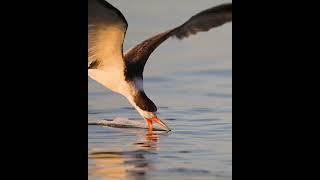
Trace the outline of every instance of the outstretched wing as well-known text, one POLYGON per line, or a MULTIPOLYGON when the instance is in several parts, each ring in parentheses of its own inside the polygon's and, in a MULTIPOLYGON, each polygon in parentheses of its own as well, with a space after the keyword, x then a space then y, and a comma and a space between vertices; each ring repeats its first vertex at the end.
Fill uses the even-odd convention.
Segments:
POLYGON ((110 4, 104 0, 88 0, 88 68, 91 69, 101 68, 104 66, 114 63, 118 63, 120 62, 112 62, 123 58, 115 58, 118 57, 122 57, 123 53, 122 51, 124 39, 128 24, 125 18, 121 12, 110 4))
POLYGON ((170 37, 177 37, 178 39, 182 39, 194 34, 210 30, 212 28, 220 26, 228 22, 232 21, 232 3, 223 4, 203 11, 191 17, 190 19, 180 26, 159 34, 144 41, 131 49, 126 53, 124 58, 127 69, 125 73, 126 79, 129 80, 137 76, 142 77, 144 66, 150 55, 160 44, 170 37))

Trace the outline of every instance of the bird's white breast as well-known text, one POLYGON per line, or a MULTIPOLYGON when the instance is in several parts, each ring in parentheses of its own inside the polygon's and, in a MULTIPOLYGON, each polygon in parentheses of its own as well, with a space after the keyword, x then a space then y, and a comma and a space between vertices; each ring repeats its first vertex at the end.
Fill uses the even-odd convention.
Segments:
POLYGON ((107 88, 113 91, 123 95, 129 99, 139 91, 143 91, 143 83, 142 79, 138 78, 134 79, 134 81, 127 82, 125 79, 124 71, 124 67, 123 65, 119 63, 119 64, 111 66, 104 67, 103 69, 88 69, 88 73, 89 77, 101 84, 107 88))
POLYGON ((127 87, 127 82, 125 81, 124 72, 124 64, 122 59, 114 61, 109 61, 109 63, 99 69, 88 69, 88 73, 89 77, 106 87, 111 90, 118 93, 123 94, 123 93, 127 87))

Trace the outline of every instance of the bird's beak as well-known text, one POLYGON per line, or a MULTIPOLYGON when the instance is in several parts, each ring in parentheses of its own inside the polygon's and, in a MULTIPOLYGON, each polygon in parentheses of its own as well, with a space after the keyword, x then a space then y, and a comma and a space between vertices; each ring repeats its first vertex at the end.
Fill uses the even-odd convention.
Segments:
POLYGON ((155 116, 156 117, 148 118, 146 119, 148 123, 151 123, 151 127, 152 127, 152 123, 153 121, 157 123, 163 128, 167 131, 171 131, 171 130, 165 123, 155 116))
POLYGON ((162 121, 158 118, 157 117, 153 120, 166 130, 169 131, 171 131, 171 129, 162 121))

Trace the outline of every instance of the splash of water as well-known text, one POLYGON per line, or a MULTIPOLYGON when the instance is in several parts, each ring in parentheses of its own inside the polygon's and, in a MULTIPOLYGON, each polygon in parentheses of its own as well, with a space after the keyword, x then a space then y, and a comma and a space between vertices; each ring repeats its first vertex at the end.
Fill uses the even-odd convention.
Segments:
MULTIPOLYGON (((97 124, 103 126, 105 126, 117 128, 139 128, 146 129, 148 128, 146 124, 147 123, 140 122, 135 120, 131 120, 127 118, 119 117, 112 120, 109 119, 105 119, 99 120, 97 124)), ((165 130, 159 127, 155 126, 154 126, 153 130, 158 131, 165 131, 165 130)))

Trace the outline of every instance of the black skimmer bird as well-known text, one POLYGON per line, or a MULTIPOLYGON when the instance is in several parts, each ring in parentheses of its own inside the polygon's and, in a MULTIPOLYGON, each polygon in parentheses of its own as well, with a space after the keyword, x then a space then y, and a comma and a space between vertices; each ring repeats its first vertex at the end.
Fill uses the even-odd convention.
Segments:
POLYGON ((150 55, 159 45, 170 37, 175 37, 179 39, 186 38, 197 33, 206 31, 232 21, 232 4, 228 3, 207 9, 193 16, 183 24, 154 36, 142 42, 134 47, 123 53, 123 44, 128 24, 123 14, 116 8, 104 0, 88 0, 88 75, 93 79, 109 89, 126 97, 130 103, 146 121, 148 128, 152 130, 153 126, 152 123, 155 122, 167 130, 170 130, 168 126, 156 116, 157 109, 156 105, 148 98, 143 89, 143 73, 144 67, 150 55))

